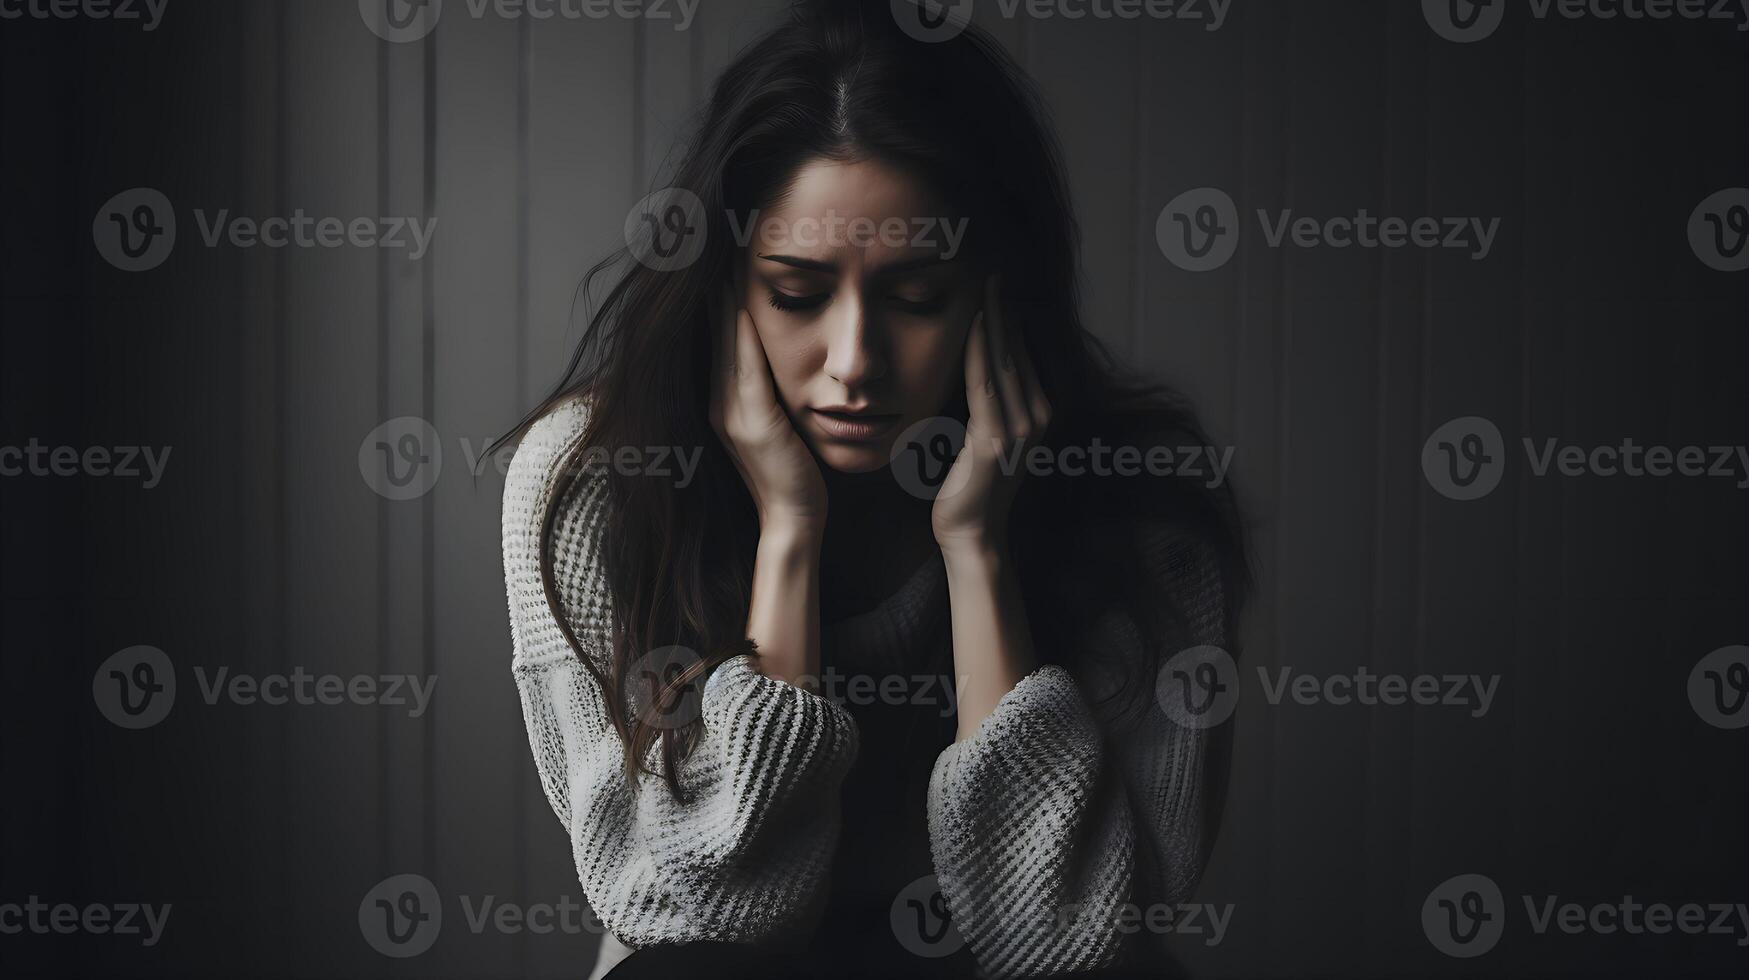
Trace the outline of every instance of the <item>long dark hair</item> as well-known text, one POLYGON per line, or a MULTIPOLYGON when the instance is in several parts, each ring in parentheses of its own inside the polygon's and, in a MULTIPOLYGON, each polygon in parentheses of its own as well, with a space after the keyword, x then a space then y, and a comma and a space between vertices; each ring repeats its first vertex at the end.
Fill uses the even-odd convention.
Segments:
MULTIPOLYGON (((1053 409, 1053 441, 1062 445, 1209 445, 1187 403, 1166 389, 1124 380, 1079 317, 1076 229, 1057 151, 1032 86, 997 44, 976 28, 930 44, 901 32, 886 0, 799 0, 781 25, 747 48, 722 74, 671 181, 703 203, 704 251, 682 268, 664 271, 616 255, 590 270, 583 291, 608 270, 617 270, 556 388, 507 438, 573 397, 589 400, 585 435, 561 466, 546 518, 539 562, 550 611, 604 694, 633 782, 659 741, 662 779, 679 796, 678 766, 698 727, 658 724, 656 714, 696 695, 701 679, 730 656, 756 652, 744 632, 758 522, 749 494, 708 422, 711 311, 732 273, 736 250, 729 218, 769 206, 802 164, 812 159, 877 159, 921 176, 969 223, 965 248, 982 271, 999 273, 1008 320, 1023 335, 1053 409), (605 670, 584 654, 556 597, 550 533, 589 451, 624 446, 704 447, 697 477, 683 487, 606 470, 608 521, 600 555, 612 595, 613 643, 605 670), (700 657, 652 694, 635 689, 634 666, 650 651, 678 645, 700 657)), ((1229 637, 1249 581, 1241 526, 1231 492, 1189 479, 1028 479, 1016 502, 1011 533, 1028 606, 1053 612, 1031 617, 1039 650, 1072 660, 1077 630, 1105 609, 1123 610, 1162 653, 1183 613, 1148 587, 1148 568, 1131 532, 1134 522, 1155 516, 1192 530, 1215 557, 1225 593, 1229 637)), ((1158 664, 1129 664, 1127 690, 1145 700, 1158 664)))

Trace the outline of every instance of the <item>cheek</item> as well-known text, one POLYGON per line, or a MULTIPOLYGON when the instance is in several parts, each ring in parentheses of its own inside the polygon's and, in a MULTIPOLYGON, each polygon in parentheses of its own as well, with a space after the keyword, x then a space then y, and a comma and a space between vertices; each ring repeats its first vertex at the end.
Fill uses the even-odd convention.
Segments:
POLYGON ((963 385, 964 369, 963 355, 966 327, 962 325, 944 325, 938 329, 909 333, 896 340, 895 363, 901 366, 904 390, 915 411, 934 412, 963 385))
POLYGON ((785 322, 786 318, 775 311, 762 312, 755 308, 748 308, 752 317, 779 393, 786 404, 794 404, 803 399, 805 387, 822 366, 824 355, 817 340, 817 332, 798 328, 785 322))

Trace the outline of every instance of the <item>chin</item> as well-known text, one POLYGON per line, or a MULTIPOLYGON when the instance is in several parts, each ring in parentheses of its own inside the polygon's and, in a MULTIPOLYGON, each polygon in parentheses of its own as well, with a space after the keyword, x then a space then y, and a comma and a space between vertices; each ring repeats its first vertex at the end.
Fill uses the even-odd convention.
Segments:
POLYGON ((890 444, 884 441, 880 443, 853 445, 824 440, 816 440, 814 448, 817 456, 823 464, 840 473, 857 474, 872 472, 884 468, 889 464, 890 444))

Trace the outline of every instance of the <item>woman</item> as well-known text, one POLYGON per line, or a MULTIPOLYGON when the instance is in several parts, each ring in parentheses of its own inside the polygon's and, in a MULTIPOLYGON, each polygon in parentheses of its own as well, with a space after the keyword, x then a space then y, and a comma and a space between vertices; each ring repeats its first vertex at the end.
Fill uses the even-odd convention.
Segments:
POLYGON ((1066 465, 1100 449, 1207 446, 1191 412, 1169 392, 1121 380, 1078 317, 1075 230, 1056 152, 1019 70, 978 30, 926 44, 899 31, 886 3, 804 2, 725 71, 674 180, 701 203, 679 224, 703 236, 695 261, 629 264, 606 295, 556 392, 529 415, 504 493, 504 551, 518 682, 542 784, 569 834, 585 894, 609 931, 594 976, 659 975, 686 967, 716 974, 1033 976, 1164 963, 1157 936, 1137 935, 1124 911, 1181 900, 1200 875, 1218 815, 1225 764, 1220 733, 1176 726, 1155 701, 1155 675, 1172 654, 1196 645, 1228 646, 1248 576, 1232 495, 1194 478, 1066 465), (638 464, 644 446, 703 452, 691 480, 638 464))

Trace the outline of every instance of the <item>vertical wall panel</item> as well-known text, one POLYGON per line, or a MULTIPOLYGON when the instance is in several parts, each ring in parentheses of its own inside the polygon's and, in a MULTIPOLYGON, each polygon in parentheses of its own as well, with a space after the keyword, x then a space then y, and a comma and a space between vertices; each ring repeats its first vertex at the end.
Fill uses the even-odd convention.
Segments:
MULTIPOLYGON (((623 244, 621 227, 635 199, 632 144, 636 128, 634 38, 639 30, 668 33, 670 28, 622 20, 570 21, 554 20, 528 25, 526 78, 528 107, 525 168, 528 173, 526 267, 522 285, 527 316, 523 390, 517 393, 519 411, 550 391, 592 311, 580 290, 585 270, 623 244)), ((521 822, 512 828, 522 849, 523 902, 553 903, 563 896, 583 905, 584 899, 566 834, 540 788, 532 757, 519 733, 506 764, 521 773, 521 822)), ((523 967, 532 976, 571 977, 586 975, 599 937, 558 934, 526 936, 523 967)), ((495 658, 502 675, 497 684, 510 688, 507 645, 495 658)), ((597 284, 597 297, 609 279, 597 284)))
POLYGON ((523 946, 518 937, 488 928, 474 936, 458 915, 460 897, 514 896, 520 875, 516 813, 524 792, 527 751, 516 692, 508 674, 509 635, 503 587, 499 509, 503 477, 489 464, 470 474, 468 460, 516 414, 517 337, 522 223, 519 119, 521 26, 514 18, 458 16, 464 8, 457 4, 432 34, 435 41, 435 212, 440 222, 434 242, 433 424, 444 444, 443 476, 431 494, 433 513, 434 638, 438 681, 435 734, 437 859, 432 877, 450 916, 434 950, 449 971, 484 976, 516 963, 523 946))
MULTIPOLYGON (((285 661, 275 669, 350 677, 376 673, 378 499, 362 481, 358 463, 359 442, 378 424, 378 255, 370 248, 293 246, 279 254, 284 285, 283 409, 285 661)), ((355 5, 301 4, 282 26, 284 50, 281 133, 285 167, 277 215, 343 219, 378 216, 377 39, 362 27, 355 5)), ((286 893, 306 897, 294 916, 300 929, 329 935, 357 922, 357 902, 369 882, 350 871, 375 868, 378 823, 378 754, 382 748, 377 706, 347 703, 286 710, 287 757, 276 777, 286 806, 286 893), (361 828, 359 833, 310 833, 337 823, 361 828)), ((287 958, 294 973, 345 970, 353 950, 330 944, 294 944, 287 958)))
POLYGON ((1135 34, 1149 28, 1139 23, 1090 18, 1075 20, 1053 18, 1034 25, 1033 73, 1045 97, 1048 114, 1060 141, 1082 238, 1083 317, 1089 329, 1121 356, 1131 353, 1134 258, 1132 246, 1136 204, 1132 197, 1137 156, 1134 137, 1135 34))

